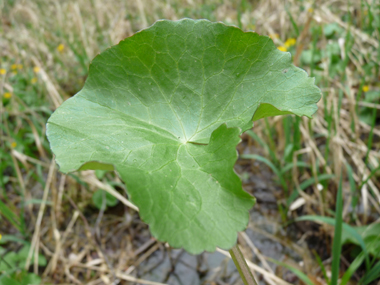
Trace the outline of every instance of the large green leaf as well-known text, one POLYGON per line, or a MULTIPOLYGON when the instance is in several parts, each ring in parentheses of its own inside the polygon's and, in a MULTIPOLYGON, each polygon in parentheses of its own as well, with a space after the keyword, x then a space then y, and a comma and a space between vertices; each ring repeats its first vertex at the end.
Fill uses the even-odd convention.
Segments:
POLYGON ((204 250, 213 251, 215 247, 230 248, 236 243, 237 231, 243 230, 248 222, 248 210, 254 205, 254 198, 242 190, 241 183, 233 169, 237 156, 235 148, 240 141, 239 134, 252 126, 252 121, 263 117, 290 113, 311 116, 316 110, 316 103, 320 97, 320 91, 304 71, 292 65, 290 54, 278 51, 271 39, 251 32, 245 33, 237 28, 207 21, 186 19, 178 21, 159 21, 149 28, 135 34, 97 56, 90 65, 89 76, 83 89, 57 109, 48 121, 47 132, 51 147, 62 172, 78 170, 83 165, 90 168, 98 162, 113 165, 127 186, 130 199, 139 207, 141 218, 149 224, 152 234, 161 241, 167 241, 172 247, 182 247, 194 254, 204 250))

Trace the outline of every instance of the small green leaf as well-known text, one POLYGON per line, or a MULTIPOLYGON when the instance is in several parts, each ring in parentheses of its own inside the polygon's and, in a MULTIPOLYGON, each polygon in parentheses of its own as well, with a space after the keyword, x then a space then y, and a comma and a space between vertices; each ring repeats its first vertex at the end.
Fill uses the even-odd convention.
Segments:
POLYGON ((12 275, 6 274, 0 275, 0 285, 36 285, 41 284, 41 278, 35 274, 23 270, 22 272, 17 271, 11 274, 12 275))
POLYGON ((22 283, 21 283, 9 276, 4 274, 5 275, 0 275, 0 285, 22 285, 22 283))
POLYGON ((24 285, 37 285, 41 284, 41 278, 35 274, 31 273, 28 273, 22 278, 21 283, 24 285))
MULTIPOLYGON (((22 249, 17 252, 12 252, 14 251, 9 252, 3 256, 4 262, 0 258, 0 272, 4 271, 5 272, 10 273, 18 269, 24 268, 26 263, 30 248, 30 244, 27 244, 22 247, 22 249)), ((38 254, 38 265, 41 266, 46 266, 47 260, 46 262, 46 258, 41 254, 38 254)), ((34 265, 34 254, 33 252, 30 265, 34 265)), ((0 248, 0 255, 3 255, 2 251, 3 251, 1 247, 0 248)))
POLYGON ((167 241, 172 247, 182 247, 192 253, 199 253, 204 250, 213 251, 216 246, 229 249, 236 243, 237 232, 244 229, 248 222, 248 210, 254 205, 254 198, 242 190, 240 178, 232 170, 237 157, 236 148, 241 132, 253 126, 251 121, 269 116, 288 114, 311 116, 317 109, 316 102, 320 99, 321 93, 304 71, 292 65, 290 54, 279 51, 270 38, 251 32, 245 33, 238 28, 202 20, 183 19, 179 21, 159 21, 149 28, 139 32, 100 54, 92 61, 84 88, 77 94, 62 104, 49 119, 47 126, 47 134, 61 171, 66 173, 80 169, 89 162, 98 162, 113 166, 127 185, 129 197, 140 209, 141 218, 149 224, 152 234, 161 241, 167 241))
POLYGON ((324 26, 323 31, 325 36, 329 38, 333 36, 335 34, 340 34, 342 32, 342 28, 340 28, 338 24, 334 22, 335 23, 328 24, 324 26))
MULTIPOLYGON (((19 268, 24 268, 26 263, 27 258, 29 254, 30 249, 30 245, 26 245, 18 252, 17 253, 17 259, 16 259, 19 263, 19 268)), ((37 261, 39 266, 46 266, 47 262, 45 256, 41 255, 43 254, 38 254, 38 258, 37 261)), ((34 263, 34 252, 33 252, 30 265, 33 265, 34 263)))
POLYGON ((303 64, 309 65, 313 63, 315 64, 316 63, 320 62, 321 58, 320 52, 316 51, 313 52, 312 50, 304 50, 301 55, 301 60, 303 64))
POLYGON ((12 272, 16 268, 16 262, 17 256, 16 258, 16 253, 12 252, 10 252, 3 256, 2 254, 2 258, 0 260, 0 273, 12 272))
POLYGON ((107 192, 103 190, 98 190, 93 194, 92 198, 94 205, 99 209, 103 208, 102 207, 103 200, 103 196, 106 200, 106 206, 112 207, 116 205, 118 203, 118 199, 113 196, 107 192))

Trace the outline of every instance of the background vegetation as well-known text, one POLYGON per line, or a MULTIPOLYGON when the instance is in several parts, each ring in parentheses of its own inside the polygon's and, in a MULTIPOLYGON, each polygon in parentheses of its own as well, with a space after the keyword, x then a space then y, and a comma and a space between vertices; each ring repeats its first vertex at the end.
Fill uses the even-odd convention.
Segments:
POLYGON ((61 1, 37 0, 33 1, 3 0, 0 4, 0 209, 0 284, 240 284, 240 279, 232 263, 223 251, 194 257, 180 250, 174 250, 151 238, 147 226, 140 220, 136 211, 129 207, 125 187, 113 172, 85 171, 64 176, 60 174, 53 159, 45 133, 45 125, 48 117, 62 102, 80 90, 86 78, 90 61, 95 55, 128 36, 154 23, 157 19, 204 18, 238 26, 244 30, 270 36, 280 50, 291 52, 295 65, 302 67, 314 78, 324 94, 313 120, 288 116, 262 120, 244 135, 238 149, 240 156, 235 169, 242 179, 245 190, 257 197, 258 203, 252 211, 248 230, 239 236, 240 246, 262 284, 380 284, 380 211, 379 154, 380 142, 380 79, 379 74, 380 4, 378 0, 324 1, 293 0, 237 1, 167 0, 109 1, 93 0, 61 1))

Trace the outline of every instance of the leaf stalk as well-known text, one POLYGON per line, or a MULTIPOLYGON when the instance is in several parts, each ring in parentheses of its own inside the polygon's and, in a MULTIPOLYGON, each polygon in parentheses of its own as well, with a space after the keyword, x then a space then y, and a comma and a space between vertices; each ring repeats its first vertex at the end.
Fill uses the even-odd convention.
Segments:
POLYGON ((238 244, 235 244, 229 251, 231 258, 232 258, 245 285, 258 285, 250 269, 247 264, 243 255, 238 246, 238 244))

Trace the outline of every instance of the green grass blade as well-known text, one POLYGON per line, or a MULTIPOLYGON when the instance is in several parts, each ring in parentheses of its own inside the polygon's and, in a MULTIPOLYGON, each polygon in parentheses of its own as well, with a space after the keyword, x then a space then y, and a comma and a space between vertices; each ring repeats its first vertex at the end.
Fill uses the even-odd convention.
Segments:
POLYGON ((41 199, 29 199, 25 201, 24 206, 26 206, 32 204, 40 205, 40 204, 44 203, 49 206, 52 206, 53 205, 51 201, 44 201, 41 199))
POLYGON ((299 28, 296 22, 293 17, 291 12, 290 11, 287 6, 285 7, 286 13, 287 13, 289 17, 295 32, 298 38, 299 34, 300 36, 299 28))
POLYGON ((365 285, 366 285, 375 280, 380 278, 380 261, 378 261, 365 275, 359 282, 360 284, 365 285))
POLYGON ((306 274, 305 274, 296 268, 283 262, 278 261, 271 258, 269 258, 269 262, 270 261, 276 264, 284 267, 288 269, 292 272, 301 280, 306 284, 309 285, 315 285, 306 274))
POLYGON ((29 245, 29 243, 22 239, 17 237, 18 236, 12 235, 3 235, 1 238, 0 242, 0 246, 2 244, 8 243, 6 242, 20 243, 25 245, 29 245))
MULTIPOLYGON (((294 119, 293 128, 294 132, 293 137, 294 151, 300 150, 301 148, 302 142, 301 127, 300 129, 301 120, 299 117, 295 117, 294 119)), ((298 160, 302 160, 301 157, 301 155, 298 155, 298 160)))
POLYGON ((363 263, 365 256, 364 252, 361 252, 354 260, 346 271, 341 279, 340 285, 346 285, 350 279, 352 275, 356 272, 362 263, 363 263))
MULTIPOLYGON (((285 139, 285 145, 287 146, 292 145, 291 138, 292 131, 291 127, 292 123, 292 117, 290 116, 288 116, 283 119, 283 124, 285 139)), ((294 150, 294 146, 292 146, 292 150, 293 150, 294 150)), ((289 156, 291 162, 291 157, 289 154, 289 156)), ((291 155, 294 152, 292 151, 291 155)), ((287 157, 285 154, 285 158, 287 157)))
MULTIPOLYGON (((347 174, 350 186, 351 197, 352 197, 351 201, 351 205, 352 209, 355 209, 359 200, 359 196, 358 195, 356 186, 355 181, 353 175, 353 171, 351 166, 347 163, 346 164, 347 174)), ((357 212, 353 211, 352 216, 354 218, 356 217, 356 213, 357 212)))
POLYGON ((292 157, 294 150, 294 145, 291 143, 287 144, 286 142, 286 148, 285 146, 283 157, 283 161, 287 162, 291 162, 292 161, 292 157))
POLYGON ((330 279, 327 275, 327 273, 324 265, 320 257, 316 251, 313 251, 315 257, 319 266, 320 266, 323 276, 327 282, 329 285, 330 283, 330 279))
POLYGON ((0 200, 0 214, 1 214, 15 227, 21 232, 22 232, 21 223, 18 217, 0 200))
MULTIPOLYGON (((315 176, 304 181, 300 184, 300 189, 303 190, 312 185, 316 182, 315 176)), ((322 174, 317 176, 317 181, 320 182, 331 179, 335 177, 335 175, 331 174, 322 174)), ((299 195, 297 189, 294 189, 292 193, 288 199, 287 200, 287 205, 290 206, 290 205, 299 195)))
POLYGON ((279 178, 281 186, 283 187, 287 194, 288 188, 284 180, 281 172, 271 161, 264 157, 259 155, 251 154, 243 154, 245 155, 241 155, 240 158, 245 159, 254 159, 261 162, 265 163, 275 174, 275 175, 279 178))
POLYGON ((304 167, 305 168, 310 168, 310 165, 302 161, 298 161, 295 163, 292 162, 287 164, 280 170, 281 174, 283 174, 290 170, 295 166, 298 168, 304 167))
POLYGON ((332 267, 331 285, 337 285, 339 276, 340 266, 340 258, 342 246, 341 242, 342 240, 342 231, 343 219, 342 214, 343 208, 342 185, 342 176, 341 174, 336 201, 335 227, 333 243, 332 267))
MULTIPOLYGON (((342 230, 344 231, 358 242, 362 249, 365 255, 366 263, 367 268, 369 268, 369 260, 368 251, 363 239, 360 235, 354 228, 349 225, 343 222, 342 226, 342 230)), ((294 220, 297 221, 311 221, 323 223, 331 225, 335 227, 335 219, 328 217, 317 216, 309 215, 305 215, 307 216, 300 217, 294 220)))
POLYGON ((245 159, 253 159, 264 163, 279 177, 281 177, 281 173, 280 171, 271 161, 264 157, 259 155, 253 154, 244 154, 240 156, 240 158, 245 159))
POLYGON ((256 133, 251 130, 247 130, 246 133, 254 140, 258 142, 260 146, 261 146, 267 150, 269 150, 269 147, 266 142, 263 141, 260 137, 256 135, 256 133))
POLYGON ((370 152, 371 148, 372 150, 373 138, 373 131, 376 125, 377 113, 377 109, 374 108, 372 111, 372 121, 371 128, 368 139, 367 146, 367 152, 365 158, 365 163, 368 164, 368 160, 370 152))
POLYGON ((334 113, 334 107, 332 104, 331 109, 331 110, 328 114, 328 111, 326 111, 327 113, 326 120, 328 125, 327 126, 327 131, 326 144, 325 155, 325 159, 327 162, 330 152, 330 142, 332 135, 332 125, 334 113))
POLYGON ((276 136, 276 132, 269 122, 268 118, 264 118, 264 120, 266 128, 267 139, 268 141, 269 153, 273 162, 277 165, 280 165, 280 162, 275 152, 276 150, 276 144, 273 138, 276 136))
POLYGON ((376 174, 376 172, 380 170, 380 166, 376 167, 378 168, 373 169, 365 180, 360 184, 359 189, 361 189, 365 183, 366 184, 372 177, 372 176, 376 174))
MULTIPOLYGON (((275 153, 274 153, 269 144, 264 141, 252 131, 250 130, 249 130, 245 132, 250 136, 262 146, 269 154, 273 162, 274 161, 276 164, 278 161, 278 160, 275 153)), ((270 133, 269 136, 270 138, 270 133)))

